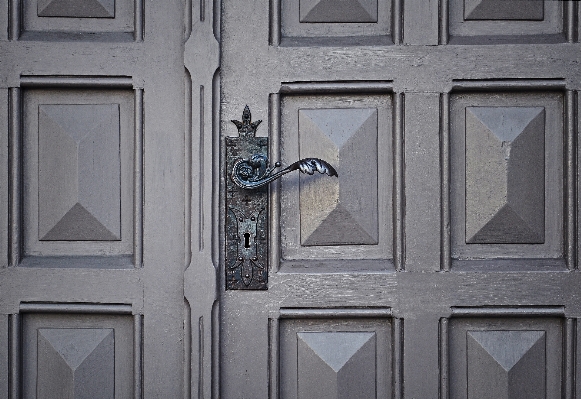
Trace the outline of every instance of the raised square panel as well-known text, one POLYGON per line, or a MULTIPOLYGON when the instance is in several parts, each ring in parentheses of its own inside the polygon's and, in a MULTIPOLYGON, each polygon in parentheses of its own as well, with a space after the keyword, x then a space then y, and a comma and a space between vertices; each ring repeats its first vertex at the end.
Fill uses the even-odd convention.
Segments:
POLYGON ((369 399, 391 397, 392 379, 392 326, 391 319, 300 319, 288 320, 284 319, 280 321, 280 332, 279 365, 281 380, 281 398, 305 399, 312 398, 354 398, 369 399))
POLYGON ((541 93, 488 93, 459 94, 452 97, 450 138, 452 258, 456 260, 497 259, 528 259, 563 260, 563 172, 564 134, 562 117, 563 107, 563 96, 559 93, 541 93))
POLYGON ((81 105, 40 105, 38 109, 39 139, 39 239, 43 241, 114 241, 120 239, 121 234, 120 203, 120 171, 121 167, 119 139, 120 126, 119 115, 119 104, 85 104, 81 105))
POLYGON ((20 39, 29 40, 49 40, 53 39, 78 40, 104 40, 123 41, 134 40, 137 36, 135 30, 135 21, 142 18, 140 7, 136 7, 135 0, 20 0, 22 16, 21 20, 22 26, 20 39))
POLYGON ((391 100, 389 96, 373 95, 367 96, 336 97, 332 96, 291 96, 283 98, 282 107, 281 155, 286 164, 296 159, 314 157, 326 160, 337 169, 340 178, 330 178, 326 176, 289 175, 282 179, 281 213, 282 255, 283 261, 296 261, 314 259, 348 259, 391 260, 391 222, 392 164, 391 149, 392 145, 391 100))
POLYGON ((68 256, 131 255, 133 250, 133 208, 134 108, 133 92, 118 90, 81 91, 73 90, 26 90, 24 94, 23 154, 24 162, 24 211, 23 216, 24 232, 24 257, 68 256))
POLYGON ((451 44, 483 44, 506 43, 553 43, 565 41, 564 28, 564 13, 563 2, 558 1, 528 0, 524 2, 520 0, 449 0, 449 32, 451 44))
POLYGON ((378 112, 376 108, 345 109, 337 108, 325 109, 299 109, 299 121, 298 125, 300 158, 317 157, 313 154, 325 154, 325 159, 341 171, 341 179, 312 179, 307 176, 300 176, 301 245, 306 246, 378 244, 377 172, 378 151, 377 147, 378 133, 377 116, 378 112), (361 169, 370 173, 360 173, 361 169), (367 195, 358 195, 365 191, 367 195))
POLYGON ((115 362, 114 343, 115 345, 114 330, 110 328, 49 328, 39 328, 37 332, 38 357, 37 366, 38 379, 37 399, 47 399, 56 397, 63 398, 114 398, 115 388, 114 384, 115 380, 114 370, 115 362))
POLYGON ((544 107, 466 107, 466 243, 516 243, 543 244, 545 224, 544 199, 545 150, 544 152, 545 128, 544 107))
POLYGON ((134 381, 134 339, 133 317, 129 315, 41 314, 32 313, 22 315, 22 340, 21 344, 23 368, 22 383, 22 398, 29 398, 46 399, 52 398, 73 399, 89 398, 94 399, 111 399, 132 397, 134 381))
POLYGON ((391 33, 391 1, 363 0, 344 0, 340 1, 328 0, 281 0, 281 25, 272 27, 275 29, 280 29, 282 45, 353 45, 392 44, 391 33))
POLYGON ((540 317, 534 318, 500 319, 492 318, 451 318, 449 331, 450 398, 492 398, 507 399, 520 397, 527 398, 560 398, 563 357, 563 347, 562 320, 558 318, 540 317))

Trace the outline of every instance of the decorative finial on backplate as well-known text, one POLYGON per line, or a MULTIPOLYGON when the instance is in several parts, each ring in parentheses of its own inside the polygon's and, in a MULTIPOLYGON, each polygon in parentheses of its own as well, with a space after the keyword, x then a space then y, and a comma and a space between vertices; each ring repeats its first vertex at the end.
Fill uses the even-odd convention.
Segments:
POLYGON ((238 132, 240 136, 246 136, 255 137, 255 133, 257 128, 263 120, 259 120, 254 122, 251 121, 251 113, 248 105, 246 105, 243 112, 242 117, 242 121, 234 120, 230 121, 237 126, 238 132))

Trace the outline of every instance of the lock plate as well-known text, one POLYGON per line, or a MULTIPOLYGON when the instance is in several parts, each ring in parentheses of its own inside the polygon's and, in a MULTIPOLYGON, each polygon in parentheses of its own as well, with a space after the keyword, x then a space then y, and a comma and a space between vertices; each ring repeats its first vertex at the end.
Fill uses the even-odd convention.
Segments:
POLYGON ((264 186, 253 190, 248 190, 238 187, 231 178, 230 174, 235 162, 248 157, 252 154, 259 154, 268 155, 268 137, 255 137, 251 134, 225 138, 226 152, 226 261, 226 289, 237 290, 266 290, 268 277, 268 187, 264 186))

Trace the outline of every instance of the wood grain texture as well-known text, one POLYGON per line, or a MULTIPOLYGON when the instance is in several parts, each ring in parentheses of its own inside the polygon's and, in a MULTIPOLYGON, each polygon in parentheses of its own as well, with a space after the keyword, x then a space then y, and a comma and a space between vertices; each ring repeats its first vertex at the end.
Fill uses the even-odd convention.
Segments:
POLYGON ((438 131, 440 114, 440 98, 438 94, 410 93, 405 96, 405 150, 405 194, 406 198, 405 213, 405 264, 406 270, 411 272, 423 270, 439 270, 440 254, 440 197, 424 195, 428 192, 437 192, 441 186, 440 169, 440 136, 438 131), (422 247, 421 251, 415 250, 422 247))
POLYGON ((436 0, 409 0, 403 2, 403 12, 404 16, 403 31, 403 43, 407 45, 434 45, 438 44, 438 22, 439 24, 438 11, 440 2, 436 0), (416 20, 424 22, 421 23, 415 23, 416 20))

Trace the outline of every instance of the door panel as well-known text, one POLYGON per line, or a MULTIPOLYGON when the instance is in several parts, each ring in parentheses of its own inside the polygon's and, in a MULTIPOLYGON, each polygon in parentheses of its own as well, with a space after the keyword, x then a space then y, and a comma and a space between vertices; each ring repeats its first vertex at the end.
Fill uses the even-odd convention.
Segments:
POLYGON ((338 168, 339 177, 290 175, 271 185, 269 290, 264 292, 228 291, 221 277, 221 392, 223 397, 406 397, 410 398, 487 397, 494 388, 494 397, 573 397, 577 316, 580 308, 575 291, 578 285, 576 159, 578 52, 575 2, 490 2, 473 0, 382 2, 345 2, 280 2, 224 3, 222 15, 221 106, 221 136, 235 136, 236 130, 230 123, 248 103, 255 119, 266 119, 256 134, 270 137, 270 160, 285 165, 307 156, 323 158, 338 168), (360 374, 344 371, 351 361, 368 378, 356 395, 338 387, 360 374))

